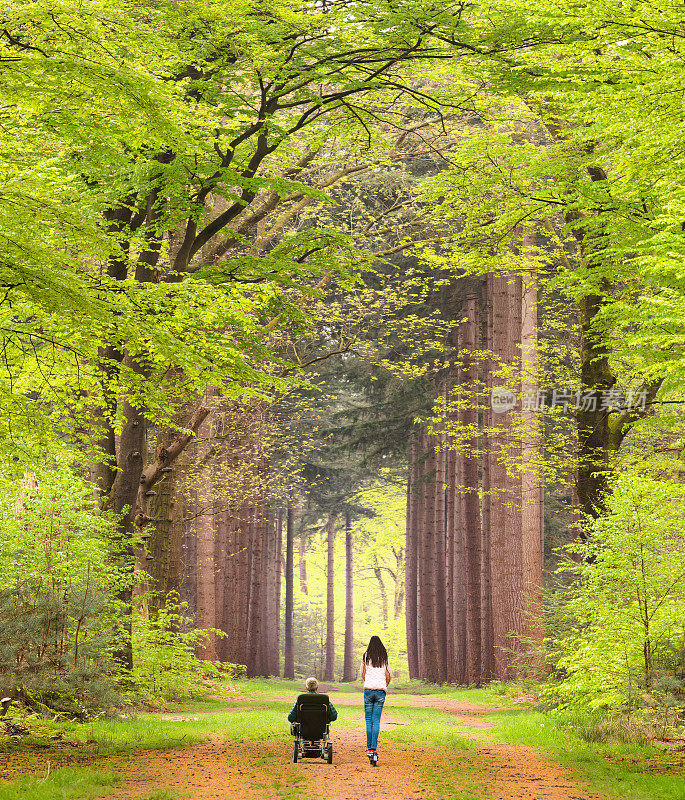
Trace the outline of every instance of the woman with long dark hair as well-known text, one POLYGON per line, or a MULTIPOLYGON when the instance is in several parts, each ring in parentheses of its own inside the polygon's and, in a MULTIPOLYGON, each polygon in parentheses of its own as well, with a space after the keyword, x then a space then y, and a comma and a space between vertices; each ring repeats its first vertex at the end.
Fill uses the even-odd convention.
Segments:
POLYGON ((362 658, 361 673, 364 684, 364 700, 367 740, 367 755, 374 767, 378 761, 377 744, 381 715, 386 696, 387 688, 390 683, 392 676, 389 666, 387 650, 378 636, 372 636, 366 651, 362 658))

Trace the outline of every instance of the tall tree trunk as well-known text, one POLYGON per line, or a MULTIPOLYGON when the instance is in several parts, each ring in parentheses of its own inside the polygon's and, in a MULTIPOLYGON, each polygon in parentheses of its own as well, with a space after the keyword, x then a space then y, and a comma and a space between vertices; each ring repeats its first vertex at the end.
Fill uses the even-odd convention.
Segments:
POLYGON ((261 510, 258 505, 253 514, 250 526, 251 558, 248 610, 247 641, 247 676, 253 676, 264 674, 263 608, 264 604, 263 563, 265 555, 264 550, 264 521, 260 514, 261 510))
MULTIPOLYGON (((457 618, 455 614, 455 596, 458 588, 455 580, 457 564, 455 549, 459 528, 457 521, 457 500, 456 453, 449 445, 446 452, 445 489, 446 500, 445 511, 445 569, 446 573, 445 590, 445 611, 447 636, 446 647, 446 660, 447 680, 451 683, 460 682, 458 660, 459 632, 457 628, 457 618)), ((454 415, 450 407, 452 391, 457 379, 455 364, 452 364, 446 381, 444 397, 448 427, 454 415)))
MULTIPOLYGON (((489 395, 494 385, 492 356, 488 356, 483 365, 482 383, 485 387, 487 396, 481 412, 482 420, 480 442, 482 482, 481 499, 481 609, 480 629, 481 641, 481 678, 485 683, 494 677, 494 639, 491 577, 492 578, 491 520, 492 494, 490 435, 483 432, 493 428, 493 413, 489 403, 489 395)), ((492 344, 492 315, 490 309, 490 300, 492 285, 492 276, 488 275, 482 285, 479 307, 482 311, 480 320, 481 342, 483 349, 488 351, 492 344)))
POLYGON ((272 665, 272 674, 276 676, 280 676, 280 621, 281 599, 281 573, 282 547, 283 510, 279 508, 276 519, 276 544, 274 564, 275 576, 275 604, 273 617, 274 633, 272 665))
POLYGON ((438 665, 438 682, 443 684, 447 679, 447 639, 446 616, 446 537, 445 500, 446 457, 442 437, 435 436, 434 440, 436 449, 435 462, 436 469, 434 483, 435 523, 435 536, 434 540, 435 554, 435 574, 433 586, 433 605, 432 612, 436 619, 435 624, 437 635, 435 646, 438 665))
POLYGON ((335 585, 334 562, 335 534, 335 523, 336 519, 334 514, 329 514, 327 525, 327 596, 326 651, 326 661, 324 673, 324 681, 335 681, 335 622, 334 591, 335 585))
MULTIPOLYGON (((208 417, 199 430, 201 448, 197 458, 202 464, 196 478, 195 497, 195 505, 198 510, 195 525, 197 544, 197 598, 196 623, 198 628, 211 629, 217 627, 216 588, 216 573, 213 483, 213 468, 212 459, 207 456, 212 434, 212 417, 208 417)), ((210 633, 208 640, 196 648, 198 657, 208 660, 218 660, 216 636, 210 633)))
POLYGON ((395 575, 395 587, 393 609, 393 619, 398 619, 402 614, 404 608, 405 592, 405 548, 400 548, 398 552, 393 549, 395 555, 397 565, 395 575))
POLYGON ((374 557, 373 571, 379 586, 379 589, 381 597, 382 619, 383 628, 387 628, 388 622, 388 598, 387 591, 380 566, 376 557, 374 557))
MULTIPOLYGON (((544 636, 542 597, 543 579, 544 526, 543 521, 543 481, 540 467, 542 443, 539 412, 533 407, 522 410, 522 449, 521 453, 522 479, 522 542, 524 595, 527 625, 526 633, 529 638, 541 642, 544 636)), ((538 390, 537 294, 536 276, 531 272, 522 277, 521 340, 521 387, 523 396, 534 397, 538 390)), ((523 240, 524 253, 530 253, 537 243, 534 232, 527 232, 523 240)))
POLYGON ((303 522, 298 545, 299 568, 300 589, 302 593, 308 595, 307 567, 306 558, 306 550, 308 539, 308 533, 306 527, 303 522))
MULTIPOLYGON (((469 684, 480 683, 482 670, 481 659, 481 605, 482 599, 481 576, 483 554, 479 498, 478 499, 479 477, 477 443, 472 434, 468 448, 460 452, 460 481, 464 488, 461 505, 461 514, 463 529, 462 538, 465 562, 464 576, 466 605, 465 648, 465 682, 469 684)), ((467 299, 465 306, 466 320, 464 324, 463 341, 464 354, 461 368, 462 380, 467 392, 467 403, 460 413, 462 425, 475 432, 478 426, 478 362, 472 355, 478 347, 478 302, 474 296, 467 299)))
POLYGON ((455 584, 452 596, 452 607, 456 640, 455 647, 455 668, 453 679, 461 685, 468 683, 469 666, 468 639, 469 607, 468 588, 468 567, 466 544, 467 523, 465 498, 468 490, 464 488, 466 479, 464 467, 465 455, 460 451, 456 456, 455 472, 457 485, 455 503, 455 527, 453 553, 454 562, 453 577, 455 584))
MULTIPOLYGON (((181 531, 174 524, 174 508, 177 501, 177 483, 173 472, 169 472, 155 485, 155 489, 150 491, 149 515, 154 521, 148 545, 148 550, 153 559, 148 567, 151 578, 151 594, 149 600, 150 608, 155 610, 163 605, 168 594, 179 591, 179 569, 181 542, 181 531)), ((168 429, 158 430, 157 445, 168 446, 174 438, 175 433, 168 429)))
POLYGON ((342 682, 350 682, 355 680, 356 674, 354 659, 354 604, 353 581, 353 538, 350 512, 346 510, 345 519, 345 544, 346 562, 345 566, 346 582, 345 609, 345 629, 343 669, 342 682))
POLYGON ((444 473, 440 466, 440 459, 443 454, 436 451, 437 437, 427 436, 428 456, 426 462, 425 501, 427 512, 419 574, 421 591, 421 610, 424 674, 426 680, 441 684, 445 679, 444 579, 444 473))
MULTIPOLYGON (((511 650, 520 650, 519 635, 525 631, 523 600, 523 572, 522 563, 520 478, 512 476, 507 470, 506 464, 511 460, 516 464, 520 463, 520 442, 515 435, 512 414, 508 412, 494 414, 495 433, 490 439, 490 470, 491 580, 494 646, 494 678, 505 679, 512 677, 514 668, 511 650)), ((489 299, 492 316, 492 350, 502 363, 511 364, 518 358, 517 345, 520 340, 520 279, 494 275, 492 279, 492 292, 489 299)))
POLYGON ((293 591, 294 585, 294 510, 291 502, 288 501, 286 519, 286 558, 285 581, 285 613, 284 636, 284 664, 283 677, 287 679, 294 679, 294 630, 293 625, 294 595, 293 591))
POLYGON ((418 491, 417 486, 418 458, 418 449, 417 432, 415 428, 412 433, 409 457, 409 467, 407 489, 406 550, 405 570, 406 612, 406 633, 409 679, 419 679, 419 674, 417 603, 417 576, 418 568, 417 553, 418 543, 417 520, 418 491))
POLYGON ((419 428, 419 466, 417 486, 417 510, 416 514, 417 526, 417 572, 416 623, 418 651, 418 676, 421 680, 426 678, 426 661, 427 639, 430 635, 429 623, 426 618, 427 612, 426 606, 429 601, 424 602, 424 598, 428 597, 424 582, 426 539, 429 514, 428 502, 429 498, 429 481, 430 465, 428 436, 424 428, 419 428))
MULTIPOLYGON (((131 542, 135 530, 134 521, 136 503, 147 445, 147 421, 144 416, 142 409, 136 408, 127 401, 122 404, 125 419, 119 439, 118 457, 117 462, 119 469, 111 488, 109 504, 112 510, 120 519, 119 525, 123 542, 131 542)), ((133 591, 128 586, 117 594, 124 607, 124 611, 119 617, 119 633, 122 644, 115 654, 115 659, 124 670, 133 669, 132 630, 132 611, 133 591)), ((140 572, 142 555, 140 548, 134 549, 132 545, 126 543, 119 554, 120 560, 130 563, 135 570, 140 572)))

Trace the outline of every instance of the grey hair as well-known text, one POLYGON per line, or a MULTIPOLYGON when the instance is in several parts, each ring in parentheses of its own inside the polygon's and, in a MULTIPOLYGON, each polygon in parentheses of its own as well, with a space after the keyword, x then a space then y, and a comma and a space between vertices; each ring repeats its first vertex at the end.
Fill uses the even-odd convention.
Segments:
POLYGON ((318 680, 314 677, 308 677, 305 683, 307 690, 312 691, 316 691, 318 687, 318 680))

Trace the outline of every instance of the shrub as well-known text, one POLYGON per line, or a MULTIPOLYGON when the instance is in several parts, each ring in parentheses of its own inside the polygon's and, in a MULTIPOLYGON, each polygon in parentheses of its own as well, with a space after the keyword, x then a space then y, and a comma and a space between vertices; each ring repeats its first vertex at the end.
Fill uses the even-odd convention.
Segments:
POLYGON ((197 646, 207 641, 211 635, 226 636, 222 631, 195 629, 191 618, 186 616, 187 602, 181 602, 177 593, 173 592, 167 596, 165 603, 152 618, 141 615, 135 617, 133 629, 134 668, 132 677, 134 687, 139 691, 152 696, 170 699, 202 694, 210 688, 206 682, 234 676, 243 668, 234 665, 199 659, 196 655, 197 646))
MULTIPOLYGON (((683 667, 680 657, 685 630, 682 610, 685 597, 685 542, 682 531, 682 520, 685 513, 685 486, 674 482, 627 474, 618 479, 614 491, 608 498, 608 513, 593 523, 587 541, 567 546, 567 550, 582 558, 579 562, 570 560, 559 569, 573 578, 565 593, 562 605, 567 625, 558 627, 556 639, 549 642, 556 678, 543 693, 557 708, 590 710, 621 709, 631 712, 658 697, 657 681, 668 677, 676 680, 683 667)), ((676 697, 672 692, 661 692, 661 697, 676 697)))
POLYGON ((0 496, 0 523, 3 533, 0 543, 0 557, 3 566, 0 575, 0 689, 21 696, 26 703, 37 708, 56 710, 81 718, 90 710, 109 706, 114 701, 112 665, 109 654, 112 643, 113 620, 118 610, 117 594, 122 585, 122 569, 111 561, 110 553, 117 550, 115 521, 111 516, 97 512, 92 501, 92 488, 66 468, 54 464, 51 470, 44 469, 21 486, 18 481, 6 483, 0 496))

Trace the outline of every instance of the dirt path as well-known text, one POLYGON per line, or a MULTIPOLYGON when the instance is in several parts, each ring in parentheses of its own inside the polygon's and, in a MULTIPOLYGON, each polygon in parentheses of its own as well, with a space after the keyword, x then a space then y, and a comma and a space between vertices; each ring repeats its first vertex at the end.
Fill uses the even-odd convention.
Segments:
MULTIPOLYGON (((492 744, 487 739, 486 729, 491 726, 484 717, 491 709, 454 701, 446 702, 434 697, 413 697, 399 705, 442 708, 450 712, 445 721, 473 731, 475 737, 472 750, 465 752, 432 747, 423 750, 419 747, 391 742, 382 733, 379 741, 380 765, 371 768, 365 755, 366 743, 362 713, 349 720, 354 726, 333 731, 334 764, 309 759, 294 765, 290 761, 291 748, 282 742, 246 743, 226 742, 217 736, 208 743, 183 750, 151 752, 99 759, 90 765, 94 768, 119 772, 126 777, 127 786, 106 795, 107 800, 139 800, 164 787, 189 800, 284 800, 291 798, 334 800, 433 800, 457 795, 468 786, 479 799, 478 787, 485 786, 492 800, 608 800, 583 790, 563 768, 544 759, 533 748, 492 744)), ((384 713, 381 730, 387 732, 405 723, 391 713, 384 713)))

